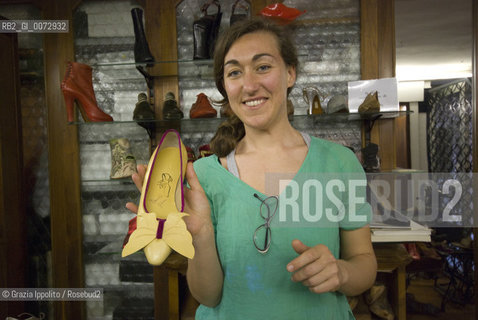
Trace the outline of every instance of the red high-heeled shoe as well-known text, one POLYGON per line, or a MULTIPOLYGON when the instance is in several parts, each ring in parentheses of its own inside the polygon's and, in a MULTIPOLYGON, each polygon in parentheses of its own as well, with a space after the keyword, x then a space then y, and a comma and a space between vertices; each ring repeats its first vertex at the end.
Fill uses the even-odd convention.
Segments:
POLYGON ((91 68, 87 65, 74 62, 69 62, 67 68, 64 79, 61 84, 61 89, 63 93, 67 110, 68 122, 74 122, 74 102, 76 99, 81 114, 85 122, 102 122, 113 121, 112 117, 104 112, 98 107, 92 83, 92 75, 91 68))
MULTIPOLYGON (((68 62, 68 65, 71 69, 69 75, 80 88, 93 88, 93 83, 92 79, 93 77, 92 73, 92 69, 89 65, 71 61, 72 62, 68 62)), ((86 90, 89 92, 85 92, 90 98, 95 99, 95 95, 93 90, 86 90)))

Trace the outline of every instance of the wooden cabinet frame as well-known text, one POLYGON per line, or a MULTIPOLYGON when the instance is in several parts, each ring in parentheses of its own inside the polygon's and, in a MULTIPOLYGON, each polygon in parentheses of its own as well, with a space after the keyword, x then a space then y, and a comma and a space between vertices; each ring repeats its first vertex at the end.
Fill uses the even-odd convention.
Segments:
MULTIPOLYGON (((2 113, 0 117, 0 288, 25 287, 27 266, 25 262, 27 257, 26 242, 26 206, 23 195, 25 191, 23 180, 23 157, 20 96, 20 84, 18 58, 18 43, 16 34, 0 33, 0 68, 1 72, 0 77, 0 109, 2 113)), ((25 301, 0 301, 0 319, 4 319, 9 315, 18 314, 24 310, 25 301)))

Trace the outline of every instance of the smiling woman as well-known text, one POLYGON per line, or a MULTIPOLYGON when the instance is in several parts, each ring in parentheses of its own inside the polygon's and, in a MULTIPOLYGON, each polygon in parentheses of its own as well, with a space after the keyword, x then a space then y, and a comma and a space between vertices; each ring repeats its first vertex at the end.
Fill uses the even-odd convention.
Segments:
POLYGON ((295 79, 295 67, 286 65, 280 55, 276 39, 272 34, 265 32, 256 32, 245 35, 237 40, 231 48, 225 58, 224 71, 224 83, 225 89, 228 94, 229 105, 233 113, 240 118, 248 129, 266 129, 271 125, 270 121, 282 121, 283 126, 289 124, 286 116, 287 100, 287 89, 293 86, 295 79))
MULTIPOLYGON (((217 88, 223 97, 220 103, 227 113, 232 115, 220 127, 211 142, 211 147, 218 156, 225 156, 233 150, 236 144, 244 135, 244 124, 231 109, 232 109, 228 94, 226 92, 226 83, 231 83, 231 89, 234 89, 233 83, 239 81, 232 81, 239 78, 240 65, 237 59, 231 59, 230 53, 228 57, 230 60, 226 61, 226 56, 233 44, 240 49, 249 54, 250 63, 254 62, 257 68, 256 75, 271 75, 271 67, 286 68, 289 77, 285 93, 288 95, 291 91, 297 75, 298 63, 299 65, 296 49, 291 39, 291 34, 286 28, 282 28, 272 23, 266 23, 262 20, 252 20, 253 22, 248 25, 247 28, 236 26, 228 30, 228 36, 221 37, 216 46, 214 64, 214 71, 217 88), (253 51, 248 47, 244 48, 238 47, 243 43, 248 43, 244 40, 238 44, 234 42, 243 36, 253 39, 257 47, 256 52, 251 58, 250 53, 253 51), (264 52, 262 48, 270 48, 271 52, 264 52), (263 40, 267 41, 268 46, 265 46, 263 40)), ((291 114, 294 111, 292 105, 286 103, 287 114, 291 114)), ((248 102, 250 106, 257 105, 260 101, 254 101, 251 97, 247 97, 250 101, 248 102)), ((241 56, 239 60, 243 61, 245 59, 241 56)))
MULTIPOLYGON (((235 24, 223 33, 217 43, 214 58, 215 83, 223 98, 221 102, 230 116, 218 130, 211 143, 214 155, 198 160, 188 167, 187 178, 190 186, 185 195, 188 228, 194 226, 193 239, 196 255, 188 261, 187 279, 190 291, 200 304, 195 319, 311 319, 319 316, 328 319, 354 319, 345 295, 358 295, 373 284, 376 273, 376 261, 371 244, 369 226, 371 208, 367 202, 356 206, 354 212, 366 218, 359 221, 351 221, 348 200, 343 209, 344 219, 299 226, 280 226, 275 222, 278 218, 277 209, 281 204, 281 193, 269 192, 269 185, 275 183, 267 180, 269 173, 292 174, 294 183, 301 184, 300 176, 331 174, 337 177, 343 172, 358 174, 359 180, 366 180, 361 166, 354 154, 343 146, 310 136, 293 128, 288 118, 288 95, 296 81, 297 55, 288 30, 269 21, 257 18, 235 24)), ((348 192, 343 192, 343 200, 349 199, 348 192)), ((307 204, 319 202, 314 198, 307 204)))

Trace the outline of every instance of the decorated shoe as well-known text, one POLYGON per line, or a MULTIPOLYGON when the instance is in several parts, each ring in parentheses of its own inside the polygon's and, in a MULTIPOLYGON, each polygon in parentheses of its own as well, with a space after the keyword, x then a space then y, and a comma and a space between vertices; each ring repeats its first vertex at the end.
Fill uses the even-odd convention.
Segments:
POLYGON ((160 141, 149 162, 141 194, 137 217, 130 221, 129 238, 126 239, 122 254, 122 258, 139 250, 143 249, 149 263, 156 266, 162 264, 173 250, 190 259, 194 257, 194 248, 192 244, 192 238, 182 218, 187 215, 184 211, 184 197, 183 182, 188 158, 186 149, 177 131, 170 129, 165 132, 160 141))

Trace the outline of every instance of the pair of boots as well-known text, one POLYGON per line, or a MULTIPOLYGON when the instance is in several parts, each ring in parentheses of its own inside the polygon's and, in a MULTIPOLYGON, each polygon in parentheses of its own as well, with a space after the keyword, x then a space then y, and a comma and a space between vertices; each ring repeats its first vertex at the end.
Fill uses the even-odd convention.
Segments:
POLYGON ((93 87, 92 78, 92 68, 88 65, 75 62, 68 62, 66 73, 61 85, 61 89, 63 93, 66 105, 68 122, 74 122, 74 102, 76 101, 83 118, 85 122, 100 122, 113 121, 112 117, 101 110, 98 106, 93 87))

